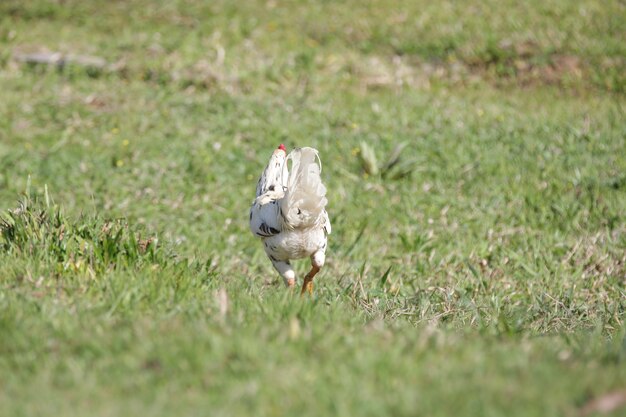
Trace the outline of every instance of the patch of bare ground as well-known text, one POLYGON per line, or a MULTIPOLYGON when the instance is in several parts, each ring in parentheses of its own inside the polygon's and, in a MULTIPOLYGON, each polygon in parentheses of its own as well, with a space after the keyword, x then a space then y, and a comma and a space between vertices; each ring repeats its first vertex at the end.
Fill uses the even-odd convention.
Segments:
POLYGON ((600 60, 564 53, 542 51, 537 45, 531 42, 516 43, 502 42, 481 53, 474 53, 468 56, 458 55, 451 55, 446 59, 436 59, 426 60, 420 57, 409 55, 354 57, 348 58, 348 62, 363 89, 373 89, 395 87, 429 88, 433 82, 450 82, 454 84, 470 84, 480 81, 485 81, 500 87, 516 86, 523 88, 538 87, 547 85, 579 89, 599 88, 620 93, 626 92, 619 75, 614 83, 599 82, 601 73, 626 74, 626 57, 605 57, 600 60))
MULTIPOLYGON (((517 43, 503 42, 480 53, 451 55, 444 59, 427 59, 413 55, 360 54, 349 51, 340 54, 318 51, 315 60, 315 70, 321 74, 354 82, 362 90, 414 88, 419 89, 429 89, 435 83, 447 83, 455 85, 468 85, 484 82, 500 87, 512 87, 527 88, 549 86, 563 87, 574 91, 594 88, 620 93, 626 93, 626 81, 621 74, 626 74, 626 57, 606 57, 594 60, 585 57, 563 53, 547 53, 531 42, 517 43)), ((267 73, 277 73, 269 81, 289 84, 297 72, 289 54, 281 56, 255 48, 252 42, 245 46, 246 56, 236 63, 225 63, 226 50, 218 44, 206 56, 194 62, 184 62, 176 52, 166 54, 162 51, 158 52, 159 60, 150 64, 136 60, 133 56, 123 56, 109 63, 101 57, 51 51, 44 48, 24 47, 15 49, 8 67, 15 70, 25 66, 47 66, 62 70, 67 66, 82 67, 92 76, 102 73, 114 74, 125 79, 140 79, 161 84, 174 83, 187 90, 221 90, 233 94, 240 91, 246 91, 246 79, 250 76, 263 76, 267 73)))

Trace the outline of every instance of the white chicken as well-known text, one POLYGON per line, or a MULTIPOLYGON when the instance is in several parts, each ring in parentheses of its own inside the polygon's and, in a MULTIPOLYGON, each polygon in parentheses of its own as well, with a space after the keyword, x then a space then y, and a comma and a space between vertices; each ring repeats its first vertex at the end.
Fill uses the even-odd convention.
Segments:
POLYGON ((310 257, 312 266, 310 271, 304 278, 301 294, 313 292, 313 279, 325 262, 325 253, 327 246, 327 237, 331 232, 331 225, 325 208, 327 204, 326 189, 321 180, 321 163, 317 150, 309 147, 296 148, 287 156, 285 147, 282 143, 273 153, 257 184, 256 197, 250 211, 250 228, 253 234, 261 238, 266 253, 288 287, 294 287, 296 279, 290 260, 310 257), (287 166, 291 160, 291 173, 287 166))

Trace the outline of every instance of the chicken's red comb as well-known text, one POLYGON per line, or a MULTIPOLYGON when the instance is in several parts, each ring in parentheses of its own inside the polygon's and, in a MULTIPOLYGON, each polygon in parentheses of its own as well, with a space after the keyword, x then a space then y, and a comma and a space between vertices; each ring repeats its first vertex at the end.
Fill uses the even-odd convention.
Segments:
POLYGON ((286 148, 284 144, 281 143, 278 148, 278 149, 282 150, 286 152, 286 148))

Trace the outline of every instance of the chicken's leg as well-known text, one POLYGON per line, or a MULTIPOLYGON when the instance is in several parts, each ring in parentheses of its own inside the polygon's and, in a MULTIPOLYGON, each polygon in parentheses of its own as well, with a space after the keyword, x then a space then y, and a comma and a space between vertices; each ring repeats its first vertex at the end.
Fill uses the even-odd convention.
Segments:
POLYGON ((319 272, 320 268, 315 266, 313 266, 309 273, 306 275, 304 279, 303 284, 301 291, 301 295, 302 295, 306 292, 307 292, 312 295, 313 291, 313 279, 315 275, 319 272))
POLYGON ((312 267, 308 274, 305 276, 303 284, 301 291, 301 296, 306 292, 312 295, 313 291, 313 279, 318 272, 324 264, 325 260, 325 253, 322 251, 318 251, 311 256, 312 267))
POLYGON ((279 273, 283 278, 284 282, 287 287, 292 288, 295 286, 295 272, 289 262, 290 261, 280 261, 270 258, 274 267, 279 273))

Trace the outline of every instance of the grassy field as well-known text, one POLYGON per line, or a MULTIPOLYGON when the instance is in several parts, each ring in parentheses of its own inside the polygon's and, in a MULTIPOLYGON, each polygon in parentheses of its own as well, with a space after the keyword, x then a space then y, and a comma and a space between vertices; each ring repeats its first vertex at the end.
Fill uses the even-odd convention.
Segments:
MULTIPOLYGON (((326 1, 154 1, 2 0, 0 9, 0 416, 252 415, 265 416, 574 416, 626 414, 626 335, 626 4, 619 1, 326 1), (283 141, 288 147, 314 145, 321 153, 333 227, 326 265, 318 277, 315 296, 303 299, 287 291, 246 224, 257 178, 273 149, 283 141), (104 58, 105 66, 87 66, 71 61, 62 67, 23 62, 28 53, 53 53, 104 58), (399 146, 404 146, 395 169, 385 170, 385 163, 399 146)), ((305 260, 297 266, 300 278, 309 266, 305 260)))

